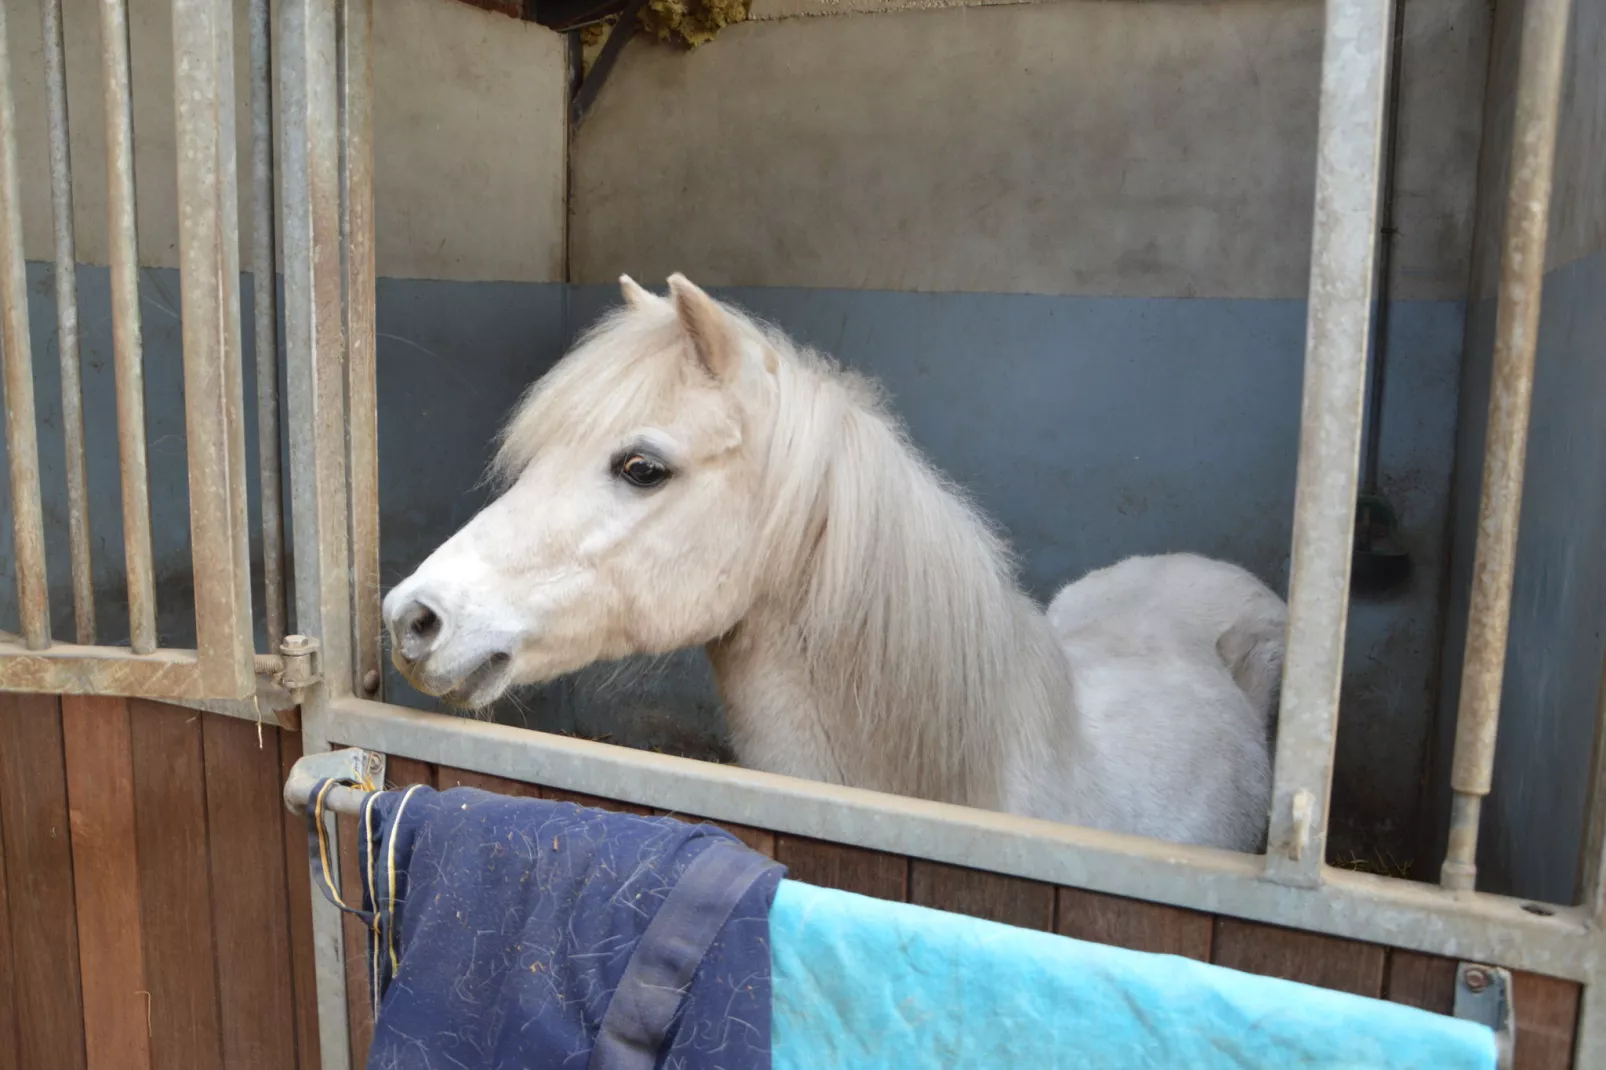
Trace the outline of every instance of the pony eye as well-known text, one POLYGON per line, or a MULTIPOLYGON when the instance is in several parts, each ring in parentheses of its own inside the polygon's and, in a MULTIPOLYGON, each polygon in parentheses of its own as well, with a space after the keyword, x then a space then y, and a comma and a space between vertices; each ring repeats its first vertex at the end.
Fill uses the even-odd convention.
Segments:
POLYGON ((622 461, 618 468, 618 474, 628 482, 637 487, 648 488, 659 485, 668 479, 670 472, 663 464, 641 454, 631 454, 622 461))

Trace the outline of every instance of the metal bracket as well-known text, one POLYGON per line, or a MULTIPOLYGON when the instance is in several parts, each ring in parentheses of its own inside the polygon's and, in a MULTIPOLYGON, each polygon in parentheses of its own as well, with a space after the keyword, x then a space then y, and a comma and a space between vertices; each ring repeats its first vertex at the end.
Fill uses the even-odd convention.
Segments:
POLYGON ((288 809, 296 813, 305 813, 309 799, 315 786, 323 780, 332 780, 341 784, 352 785, 364 791, 380 790, 383 786, 385 777, 385 757, 383 753, 354 748, 305 755, 294 764, 284 784, 283 799, 288 809))
POLYGON ((1287 853, 1292 861, 1300 861, 1303 857, 1310 835, 1314 805, 1314 797, 1310 791, 1302 789, 1295 792, 1290 801, 1291 819, 1287 853))
POLYGON ((1454 1017, 1486 1025, 1495 1032, 1497 1051, 1497 1066, 1502 1070, 1509 1070, 1513 1065, 1515 1034, 1515 1015, 1510 972, 1503 968, 1473 963, 1458 963, 1453 1010, 1454 1017))

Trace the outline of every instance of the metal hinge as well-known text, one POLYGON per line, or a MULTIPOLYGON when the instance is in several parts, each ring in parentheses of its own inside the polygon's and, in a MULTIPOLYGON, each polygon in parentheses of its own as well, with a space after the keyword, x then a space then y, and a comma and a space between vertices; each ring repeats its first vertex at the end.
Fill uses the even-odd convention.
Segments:
POLYGON ((1515 1033, 1515 1017, 1510 973, 1505 968, 1465 962, 1458 964, 1453 1009, 1454 1017, 1486 1025, 1494 1031, 1497 1045, 1497 1066, 1502 1070, 1509 1070, 1513 1066, 1515 1033))

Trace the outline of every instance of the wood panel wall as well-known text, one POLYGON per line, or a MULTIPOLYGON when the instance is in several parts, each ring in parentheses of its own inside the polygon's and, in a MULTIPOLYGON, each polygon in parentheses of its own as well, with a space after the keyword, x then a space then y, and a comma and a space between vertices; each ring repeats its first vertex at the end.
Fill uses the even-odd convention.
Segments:
MULTIPOLYGON (((0 694, 0 1070, 179 1070, 313 1070, 319 1066, 305 826, 279 803, 282 780, 300 754, 299 736, 235 719, 142 701, 0 694)), ((1168 953, 1447 1012, 1452 1002, 1455 964, 1450 960, 720 822, 756 849, 787 865, 794 879, 1131 948, 1168 953)), ((1518 1070, 1571 1068, 1580 985, 1521 973, 1517 976, 1518 1070)), ((390 785, 466 786, 640 813, 654 810, 395 757, 386 771, 390 785)), ((363 1066, 371 1033, 360 926, 347 928, 353 1065, 363 1066)), ((353 824, 342 819, 342 854, 350 858, 353 824)))

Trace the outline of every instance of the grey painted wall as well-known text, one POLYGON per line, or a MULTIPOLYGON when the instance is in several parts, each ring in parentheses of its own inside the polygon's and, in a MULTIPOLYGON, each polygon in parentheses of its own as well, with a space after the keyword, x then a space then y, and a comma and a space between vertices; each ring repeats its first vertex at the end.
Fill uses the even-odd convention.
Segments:
MULTIPOLYGON (((1480 888, 1563 903, 1573 901, 1606 643, 1606 300, 1606 48, 1606 0, 1575 0, 1560 130, 1546 274, 1494 786, 1486 806, 1479 852, 1480 888)), ((1433 829, 1440 829, 1449 803, 1448 769, 1462 666, 1495 330, 1494 292, 1510 149, 1510 123, 1521 5, 1515 2, 1498 7, 1488 98, 1488 134, 1481 169, 1475 283, 1482 298, 1469 309, 1456 471, 1451 583, 1432 797, 1433 829)), ((1433 858, 1442 850, 1442 834, 1432 845, 1433 858)))

